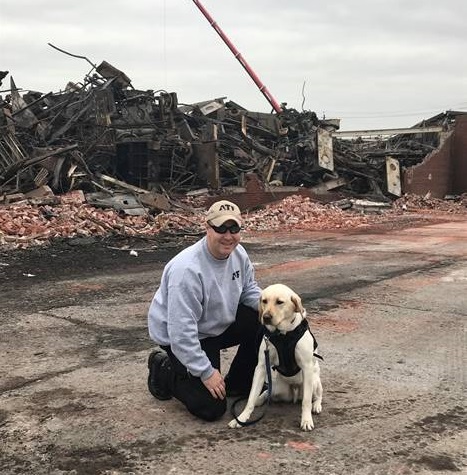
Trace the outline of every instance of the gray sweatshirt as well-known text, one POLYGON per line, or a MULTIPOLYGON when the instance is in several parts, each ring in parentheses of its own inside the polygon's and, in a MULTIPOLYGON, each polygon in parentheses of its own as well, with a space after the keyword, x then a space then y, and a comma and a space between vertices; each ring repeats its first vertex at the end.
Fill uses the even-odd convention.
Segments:
POLYGON ((254 277, 254 269, 245 249, 239 244, 227 259, 221 260, 214 258, 208 250, 206 236, 174 257, 164 268, 160 285, 151 303, 148 314, 149 336, 159 345, 170 346, 173 353, 192 375, 206 381, 215 371, 200 344, 201 339, 220 335, 234 322, 239 302, 257 310, 261 291, 254 277))

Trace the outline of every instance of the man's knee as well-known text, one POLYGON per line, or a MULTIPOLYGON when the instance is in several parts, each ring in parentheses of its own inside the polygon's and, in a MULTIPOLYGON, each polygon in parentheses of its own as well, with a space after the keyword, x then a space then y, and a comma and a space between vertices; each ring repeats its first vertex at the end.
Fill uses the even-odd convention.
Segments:
POLYGON ((259 320, 259 315, 258 311, 251 308, 242 304, 238 306, 236 317, 237 324, 242 328, 244 333, 248 335, 254 336, 258 332, 261 327, 261 324, 259 320))
POLYGON ((257 318, 259 314, 258 310, 252 308, 243 304, 239 304, 237 310, 237 316, 242 315, 240 316, 244 316, 249 319, 254 319, 258 320, 258 318, 257 318))

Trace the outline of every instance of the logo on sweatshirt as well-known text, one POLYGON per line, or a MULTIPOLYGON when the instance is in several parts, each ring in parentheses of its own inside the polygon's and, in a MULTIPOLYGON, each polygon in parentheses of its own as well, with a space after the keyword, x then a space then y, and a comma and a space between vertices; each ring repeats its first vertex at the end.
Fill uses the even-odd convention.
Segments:
POLYGON ((238 270, 234 272, 233 272, 232 276, 232 280, 234 280, 240 277, 240 271, 238 270))

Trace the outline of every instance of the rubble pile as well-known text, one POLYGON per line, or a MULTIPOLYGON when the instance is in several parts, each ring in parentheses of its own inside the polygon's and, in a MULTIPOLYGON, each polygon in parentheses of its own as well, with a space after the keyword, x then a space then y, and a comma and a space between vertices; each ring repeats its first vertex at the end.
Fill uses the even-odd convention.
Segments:
POLYGON ((359 227, 371 223, 376 223, 388 219, 388 217, 374 214, 367 214, 357 213, 353 211, 345 211, 335 204, 322 204, 312 201, 309 197, 295 196, 286 197, 280 202, 265 206, 264 210, 260 210, 252 214, 248 214, 245 220, 246 229, 257 231, 280 230, 284 231, 299 230, 307 231, 320 230, 346 229, 359 227))
MULTIPOLYGON (((23 202, 0 207, 0 247, 7 249, 25 248, 41 245, 50 245, 57 239, 92 236, 97 237, 112 237, 121 236, 151 240, 158 237, 201 236, 204 231, 205 206, 199 207, 200 199, 187 199, 179 205, 177 210, 161 212, 155 216, 151 214, 132 216, 119 212, 112 208, 102 209, 86 203, 79 194, 70 193, 62 195, 54 204, 39 205, 23 202), (190 202, 197 207, 189 207, 190 202)), ((245 231, 250 232, 272 231, 276 230, 289 231, 299 230, 304 231, 350 229, 397 220, 401 216, 414 211, 433 212, 437 209, 454 213, 467 213, 466 204, 409 196, 397 200, 391 207, 378 212, 363 213, 352 208, 344 210, 340 208, 341 203, 320 204, 306 197, 295 195, 243 214, 245 231)))
MULTIPOLYGON (((251 112, 234 102, 219 98, 192 104, 180 104, 176 92, 135 89, 127 75, 103 60, 81 82, 69 82, 64 91, 44 93, 19 89, 11 76, 9 93, 0 99, 0 203, 10 203, 9 195, 29 192, 44 185, 49 186, 56 195, 79 189, 89 193, 99 191, 111 195, 115 182, 126 191, 130 188, 158 193, 181 194, 204 187, 217 190, 234 186, 244 186, 246 173, 255 173, 267 186, 298 186, 327 191, 331 189, 354 196, 363 196, 389 200, 395 199, 387 189, 386 158, 389 154, 403 166, 410 166, 421 161, 427 153, 439 145, 439 133, 395 136, 388 140, 345 140, 333 135, 339 127, 339 119, 319 119, 313 111, 299 111, 284 106, 280 114, 251 112)), ((444 117, 441 122, 448 130, 451 119, 444 117)))
POLYGON ((447 197, 443 200, 431 197, 429 193, 425 196, 411 195, 407 194, 397 200, 393 203, 393 207, 396 209, 419 211, 417 210, 424 210, 424 212, 431 213, 442 212, 452 214, 461 214, 463 215, 467 213, 467 193, 457 196, 447 197))
MULTIPOLYGON (((202 210, 211 196, 232 192, 235 187, 245 190, 252 175, 271 196, 280 196, 279 190, 306 188, 313 198, 332 193, 334 197, 322 201, 340 200, 324 205, 298 194, 244 215, 246 231, 346 229, 384 221, 393 214, 423 208, 457 213, 465 210, 465 197, 457 197, 445 202, 424 197, 398 197, 399 168, 418 164, 440 144, 440 133, 450 131, 455 119, 449 112, 431 119, 428 130, 412 129, 386 139, 365 137, 339 138, 339 119, 319 119, 313 111, 300 111, 283 106, 278 113, 251 112, 233 101, 217 98, 193 104, 181 104, 174 92, 135 89, 127 75, 104 60, 89 72, 81 82, 69 82, 63 91, 45 93, 19 89, 10 76, 10 87, 0 99, 0 246, 25 247, 49 243, 55 239, 82 236, 137 236, 149 239, 162 234, 200 234, 203 230, 202 210)), ((0 83, 9 73, 1 71, 0 83)))
POLYGON ((33 246, 51 244, 54 239, 92 236, 97 237, 105 237, 118 236, 151 238, 163 232, 168 233, 182 231, 186 233, 199 233, 201 229, 200 219, 193 215, 185 212, 161 213, 155 217, 149 214, 142 216, 131 216, 119 213, 112 208, 102 209, 92 206, 85 202, 61 200, 55 205, 37 205, 21 203, 0 207, 0 246, 8 248, 25 248, 33 246))

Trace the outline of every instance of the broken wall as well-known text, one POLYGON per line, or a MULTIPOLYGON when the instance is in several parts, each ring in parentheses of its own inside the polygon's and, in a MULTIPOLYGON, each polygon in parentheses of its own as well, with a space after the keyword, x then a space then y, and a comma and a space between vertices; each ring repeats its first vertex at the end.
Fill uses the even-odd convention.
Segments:
POLYGON ((403 170, 402 175, 402 188, 404 193, 422 195, 429 193, 435 198, 443 198, 447 195, 460 194, 467 191, 467 117, 463 116, 458 116, 455 123, 454 130, 446 135, 439 148, 435 150, 424 159, 421 163, 409 168, 403 170))
POLYGON ((454 174, 452 194, 461 194, 467 192, 467 116, 457 116, 456 122, 451 150, 453 161, 454 174))

